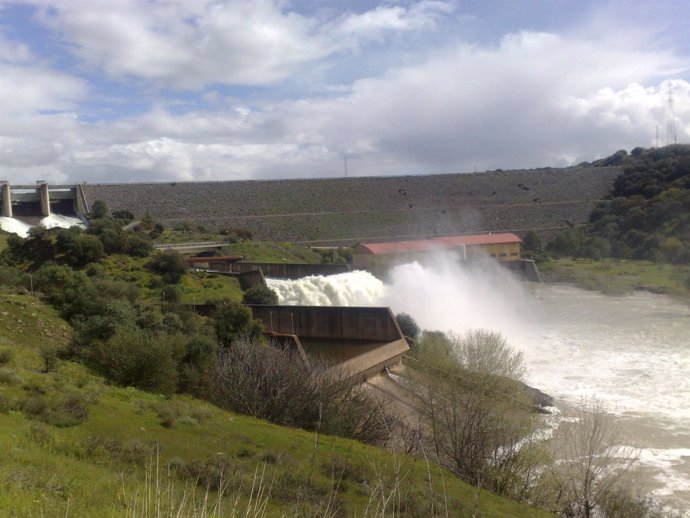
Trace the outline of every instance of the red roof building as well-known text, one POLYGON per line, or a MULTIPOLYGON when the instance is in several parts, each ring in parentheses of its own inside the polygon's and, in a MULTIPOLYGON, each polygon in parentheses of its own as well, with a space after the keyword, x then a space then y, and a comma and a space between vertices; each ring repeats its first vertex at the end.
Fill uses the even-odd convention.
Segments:
POLYGON ((364 243, 353 247, 353 263, 355 267, 368 268, 379 266, 384 262, 388 263, 396 258, 407 259, 415 259, 422 255, 441 250, 450 250, 458 252, 464 258, 481 255, 494 257, 500 261, 520 261, 520 244, 522 240, 516 235, 511 233, 451 236, 438 237, 424 240, 415 240, 375 243, 364 243))

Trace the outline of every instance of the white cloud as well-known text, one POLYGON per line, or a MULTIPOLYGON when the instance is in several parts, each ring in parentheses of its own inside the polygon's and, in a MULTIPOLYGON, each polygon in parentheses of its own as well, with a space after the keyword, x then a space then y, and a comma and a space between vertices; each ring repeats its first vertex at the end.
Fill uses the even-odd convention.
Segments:
MULTIPOLYGON (((415 55, 415 64, 390 69, 384 62, 376 75, 303 89, 298 100, 282 100, 278 94, 246 98, 226 96, 222 88, 206 92, 204 99, 214 107, 207 111, 191 103, 183 114, 164 100, 142 114, 87 123, 71 116, 87 93, 84 82, 31 61, 0 64, 0 161, 4 160, 6 173, 23 181, 46 180, 99 181, 221 179, 342 175, 345 153, 351 175, 426 173, 559 165, 596 158, 622 148, 653 145, 657 124, 664 140, 667 78, 681 78, 689 62, 670 51, 647 46, 638 30, 610 38, 605 32, 557 33, 523 31, 508 35, 492 46, 449 41, 444 47, 432 47, 423 59, 415 55)), ((300 15, 275 2, 152 1, 146 4, 131 0, 117 2, 74 0, 45 11, 42 18, 66 36, 76 56, 129 84, 124 76, 163 86, 195 88, 212 83, 263 84, 294 76, 297 69, 357 45, 398 34, 431 29, 455 4, 423 1, 405 7, 390 3, 363 13, 318 18, 300 15)), ((679 140, 690 141, 690 83, 680 79, 673 81, 679 140)))
POLYGON ((51 69, 35 66, 0 63, 0 114, 5 117, 41 111, 60 111, 74 109, 79 99, 83 97, 87 91, 86 85, 78 79, 51 69))
POLYGON ((384 5, 362 13, 348 13, 342 19, 338 20, 335 29, 339 34, 345 37, 353 37, 367 39, 380 39, 383 33, 390 31, 411 31, 434 28, 438 19, 443 16, 452 13, 455 9, 455 2, 426 0, 407 6, 384 5))
POLYGON ((85 0, 61 1, 33 0, 41 8, 38 18, 61 35, 71 52, 94 68, 102 70, 115 79, 137 78, 161 87, 184 89, 198 89, 211 84, 265 85, 286 79, 303 66, 357 45, 360 40, 381 39, 383 33, 414 30, 431 29, 439 17, 453 11, 453 3, 436 0, 423 0, 408 7, 384 6, 359 14, 346 14, 330 20, 323 20, 318 13, 307 17, 289 9, 289 4, 276 0, 229 0, 222 2, 207 0, 186 1, 182 0, 120 0, 116 2, 85 0))

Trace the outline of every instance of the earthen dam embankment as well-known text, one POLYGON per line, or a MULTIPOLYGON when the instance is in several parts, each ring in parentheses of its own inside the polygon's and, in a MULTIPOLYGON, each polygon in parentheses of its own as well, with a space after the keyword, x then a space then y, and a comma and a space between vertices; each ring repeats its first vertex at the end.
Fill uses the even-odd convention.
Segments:
POLYGON ((520 233, 532 230, 545 234, 586 222, 594 203, 609 194, 614 179, 621 172, 619 167, 573 167, 569 168, 417 176, 252 181, 104 184, 82 185, 89 204, 98 199, 105 201, 112 210, 125 209, 140 217, 148 212, 156 220, 171 225, 190 220, 213 229, 240 228, 249 230, 256 239, 328 244, 351 244, 359 241, 412 238, 462 233, 510 231, 520 233))

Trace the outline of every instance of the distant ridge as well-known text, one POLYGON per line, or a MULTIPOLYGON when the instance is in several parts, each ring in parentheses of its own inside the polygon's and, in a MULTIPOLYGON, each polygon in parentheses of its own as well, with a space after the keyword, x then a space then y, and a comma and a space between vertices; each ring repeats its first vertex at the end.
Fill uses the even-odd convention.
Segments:
POLYGON ((213 229, 237 227, 248 229, 256 239, 329 244, 350 244, 361 241, 395 239, 464 233, 508 231, 522 233, 531 229, 547 235, 558 229, 586 223, 595 202, 609 194, 614 180, 621 172, 619 167, 578 166, 560 169, 544 169, 444 175, 314 179, 112 184, 83 184, 88 203, 101 199, 113 210, 126 209, 141 217, 147 212, 155 219, 171 225, 185 221, 193 221, 213 229))

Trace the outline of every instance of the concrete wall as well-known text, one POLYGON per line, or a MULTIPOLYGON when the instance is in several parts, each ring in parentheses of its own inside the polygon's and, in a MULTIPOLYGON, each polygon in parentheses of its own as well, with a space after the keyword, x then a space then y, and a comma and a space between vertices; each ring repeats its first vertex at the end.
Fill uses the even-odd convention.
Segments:
POLYGON ((515 262, 507 262, 502 264, 512 272, 525 280, 533 282, 542 282, 541 274, 534 260, 526 259, 515 262))
POLYGON ((54 212, 58 214, 83 216, 87 213, 85 195, 80 185, 64 185, 51 186, 45 182, 39 181, 36 186, 28 185, 19 185, 11 186, 7 181, 0 181, 1 194, 0 199, 0 215, 8 217, 19 216, 48 216, 54 212))
POLYGON ((307 276, 318 275, 328 276, 348 272, 350 268, 345 264, 308 264, 286 263, 260 263, 236 262, 231 265, 231 271, 238 272, 246 272, 258 269, 260 268, 266 277, 285 279, 299 279, 307 276))
POLYGON ((370 308, 360 307, 328 307, 306 306, 254 306, 250 306, 255 318, 263 321, 267 331, 282 334, 294 334, 303 339, 355 340, 387 342, 404 338, 389 308, 374 307, 370 308))

